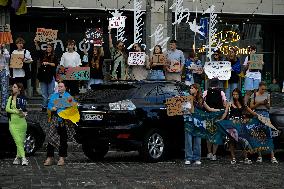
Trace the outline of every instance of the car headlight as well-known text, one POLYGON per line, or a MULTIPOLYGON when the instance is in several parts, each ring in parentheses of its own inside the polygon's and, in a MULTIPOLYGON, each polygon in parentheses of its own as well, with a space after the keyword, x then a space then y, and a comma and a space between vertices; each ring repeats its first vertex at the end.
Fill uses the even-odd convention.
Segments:
POLYGON ((131 100, 121 100, 123 101, 119 101, 114 103, 109 103, 109 106, 110 110, 135 110, 136 108, 136 107, 131 100))

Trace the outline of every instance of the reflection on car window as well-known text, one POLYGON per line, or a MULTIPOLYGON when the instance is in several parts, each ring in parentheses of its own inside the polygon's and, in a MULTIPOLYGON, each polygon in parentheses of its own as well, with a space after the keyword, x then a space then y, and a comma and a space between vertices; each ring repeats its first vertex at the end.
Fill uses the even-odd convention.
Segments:
POLYGON ((146 93, 145 100, 152 103, 165 103, 166 99, 169 98, 179 95, 179 92, 176 86, 172 84, 161 84, 153 87, 146 93))

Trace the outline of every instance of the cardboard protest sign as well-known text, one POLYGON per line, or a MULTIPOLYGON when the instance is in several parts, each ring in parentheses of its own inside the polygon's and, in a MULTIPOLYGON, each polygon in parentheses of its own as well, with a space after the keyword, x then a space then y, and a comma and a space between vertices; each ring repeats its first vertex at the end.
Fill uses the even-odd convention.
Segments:
POLYGON ((251 53, 250 58, 251 63, 249 65, 249 69, 255 69, 262 70, 263 68, 263 54, 252 54, 251 53))
MULTIPOLYGON (((192 96, 178 96, 180 97, 175 97, 167 99, 166 98, 166 103, 165 103, 167 107, 167 114, 168 116, 172 116, 183 115, 184 114, 183 105, 186 102, 190 103, 192 102, 193 98, 192 96)), ((193 107, 192 103, 190 106, 191 108, 193 107)))
POLYGON ((10 68, 22 68, 23 66, 23 64, 24 54, 11 54, 10 64, 10 68))
POLYGON ((55 107, 58 108, 65 108, 73 106, 74 102, 74 101, 73 97, 70 97, 66 98, 59 98, 53 101, 55 107))
POLYGON ((51 42, 57 39, 57 36, 58 30, 47 29, 43 28, 37 28, 36 37, 35 35, 35 40, 41 42, 51 42))
POLYGON ((8 24, 4 25, 0 25, 0 44, 8 44, 13 43, 12 35, 11 32, 10 25, 8 24))
POLYGON ((169 66, 170 72, 176 72, 174 73, 181 72, 181 62, 177 60, 170 60, 169 62, 169 66))
POLYGON ((152 57, 152 61, 153 65, 165 65, 166 63, 166 58, 164 54, 154 54, 152 57))
POLYGON ((209 79, 218 78, 220 80, 229 80, 231 76, 231 62, 227 61, 212 61, 210 62, 205 62, 204 69, 205 72, 209 79))
POLYGON ((59 80, 89 80, 90 78, 90 68, 88 67, 59 67, 57 71, 56 79, 57 78, 59 80))
POLYGON ((143 52, 129 52, 128 61, 128 65, 145 65, 145 53, 143 52))
POLYGON ((85 42, 87 43, 91 43, 95 46, 102 46, 103 40, 103 32, 101 28, 89 28, 85 33, 85 42))
POLYGON ((202 65, 192 64, 191 67, 193 69, 192 72, 193 73, 201 74, 203 71, 202 65))
POLYGON ((125 21, 126 17, 124 16, 121 16, 117 17, 113 17, 109 19, 109 27, 112 28, 124 28, 125 26, 125 21))

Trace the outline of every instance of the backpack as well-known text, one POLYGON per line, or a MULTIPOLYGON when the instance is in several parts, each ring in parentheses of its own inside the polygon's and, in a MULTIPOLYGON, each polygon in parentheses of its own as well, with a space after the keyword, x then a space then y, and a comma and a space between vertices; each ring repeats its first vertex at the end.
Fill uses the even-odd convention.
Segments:
POLYGON ((221 94, 221 90, 218 88, 209 88, 207 91, 207 95, 205 97, 205 101, 207 105, 211 108, 220 109, 224 109, 222 96, 221 94))

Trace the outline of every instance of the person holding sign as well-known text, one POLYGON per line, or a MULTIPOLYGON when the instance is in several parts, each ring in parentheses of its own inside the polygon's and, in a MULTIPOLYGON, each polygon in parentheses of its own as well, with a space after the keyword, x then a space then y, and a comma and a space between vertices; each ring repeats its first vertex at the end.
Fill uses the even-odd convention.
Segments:
POLYGON ((111 77, 112 75, 112 80, 116 80, 120 79, 121 80, 126 80, 128 76, 127 71, 127 56, 125 52, 125 50, 124 43, 121 41, 117 41, 116 43, 116 47, 113 46, 112 38, 111 33, 111 29, 109 26, 109 47, 113 64, 111 70, 112 70, 111 77), (117 69, 120 67, 120 70, 117 69), (119 77, 119 73, 120 71, 120 75, 119 77))
MULTIPOLYGON (((78 67, 82 65, 80 56, 75 50, 75 44, 76 44, 74 40, 68 40, 67 43, 67 47, 68 51, 64 53, 63 54, 61 58, 60 65, 60 66, 67 67, 78 67)), ((69 90, 71 95, 73 96, 79 94, 79 85, 78 81, 74 80, 70 80, 66 82, 66 86, 69 90)))
POLYGON ((188 58, 185 62, 185 84, 190 86, 190 85, 194 83, 199 83, 197 84, 201 85, 202 81, 200 74, 201 75, 203 71, 203 70, 202 66, 201 61, 196 58, 194 53, 189 53, 189 57, 188 58))
POLYGON ((175 40, 171 40, 170 43, 170 49, 167 53, 167 58, 168 64, 166 67, 166 80, 170 80, 181 81, 181 76, 183 68, 185 62, 185 58, 183 53, 182 51, 177 49, 177 44, 176 46, 177 41, 175 40))
POLYGON ((162 51, 162 47, 160 45, 156 45, 154 48, 154 50, 153 54, 150 59, 150 65, 149 65, 151 70, 149 72, 147 78, 149 80, 165 80, 164 68, 165 62, 166 64, 165 56, 162 51))
POLYGON ((8 51, 5 47, 4 44, 0 44, 0 68, 1 86, 1 110, 3 110, 5 109, 8 96, 9 82, 9 63, 10 55, 8 51))
POLYGON ((19 37, 20 38, 17 38, 15 42, 17 47, 17 50, 15 50, 12 52, 11 59, 12 59, 14 55, 20 55, 22 56, 21 60, 22 66, 23 64, 22 68, 13 68, 12 83, 16 83, 20 82, 23 83, 25 89, 27 89, 27 80, 31 78, 30 64, 33 61, 30 53, 28 50, 24 49, 24 46, 25 42, 23 38, 19 37))
POLYGON ((84 49, 85 54, 83 58, 84 61, 88 63, 88 65, 90 68, 90 79, 88 82, 88 88, 91 89, 91 85, 94 84, 99 84, 103 83, 104 76, 103 74, 103 70, 104 54, 103 47, 98 47, 94 46, 93 52, 91 56, 88 56, 88 54, 86 50, 84 49))
MULTIPOLYGON (((246 57, 243 65, 245 66, 246 72, 244 86, 244 88, 246 92, 245 98, 245 102, 247 105, 249 97, 253 94, 253 92, 257 90, 258 88, 258 86, 261 81, 261 74, 260 69, 250 69, 249 65, 252 63, 253 63, 250 59, 250 55, 252 55, 256 53, 256 46, 253 45, 249 47, 249 56, 246 57)), ((261 63, 264 64, 264 62, 261 63)))
MULTIPOLYGON (((56 56, 55 56, 53 44, 49 43, 48 42, 46 51, 41 53, 40 59, 41 63, 41 64, 38 70, 38 74, 37 77, 40 83, 41 93, 43 98, 42 105, 42 112, 46 112, 47 108, 48 100, 49 96, 54 92, 55 82, 56 72, 56 68, 58 65, 58 60, 56 56)), ((37 41, 35 41, 36 50, 39 51, 41 50, 37 41)))
MULTIPOLYGON (((134 59, 133 63, 135 64, 135 63, 137 60, 138 65, 135 65, 130 66, 131 72, 131 79, 134 80, 141 81, 139 80, 144 80, 147 78, 149 66, 149 57, 145 54, 145 50, 142 48, 141 44, 135 43, 132 48, 132 52, 138 52, 140 55, 142 51, 144 56, 139 57, 132 57, 134 59), (142 64, 138 63, 140 61, 144 64, 142 64), (136 61, 134 58, 137 58, 136 61)), ((129 61, 131 57, 130 57, 129 55, 128 59, 129 61)))
MULTIPOLYGON (((197 129, 196 128, 193 122, 193 118, 189 115, 184 115, 185 131, 185 163, 186 165, 190 165, 193 160, 195 165, 200 165, 201 163, 201 137, 197 135, 194 134, 193 130, 197 129)), ((193 105, 190 110, 191 114, 193 112, 195 108, 203 109, 203 102, 202 91, 199 85, 197 84, 194 84, 190 85, 190 93, 193 97, 193 102, 189 102, 193 105)))
POLYGON ((67 108, 72 106, 77 105, 74 101, 71 95, 67 92, 66 93, 66 88, 65 83, 61 81, 61 82, 58 83, 58 93, 55 93, 51 95, 48 105, 48 110, 51 111, 51 121, 49 130, 47 138, 48 143, 47 148, 47 158, 44 163, 45 166, 49 166, 53 164, 54 160, 54 149, 55 147, 59 149, 59 160, 57 163, 58 166, 63 166, 65 162, 64 159, 67 155, 67 147, 68 149, 67 141, 68 137, 70 134, 74 134, 74 131, 73 124, 68 120, 61 118, 58 114, 63 111, 67 108))

